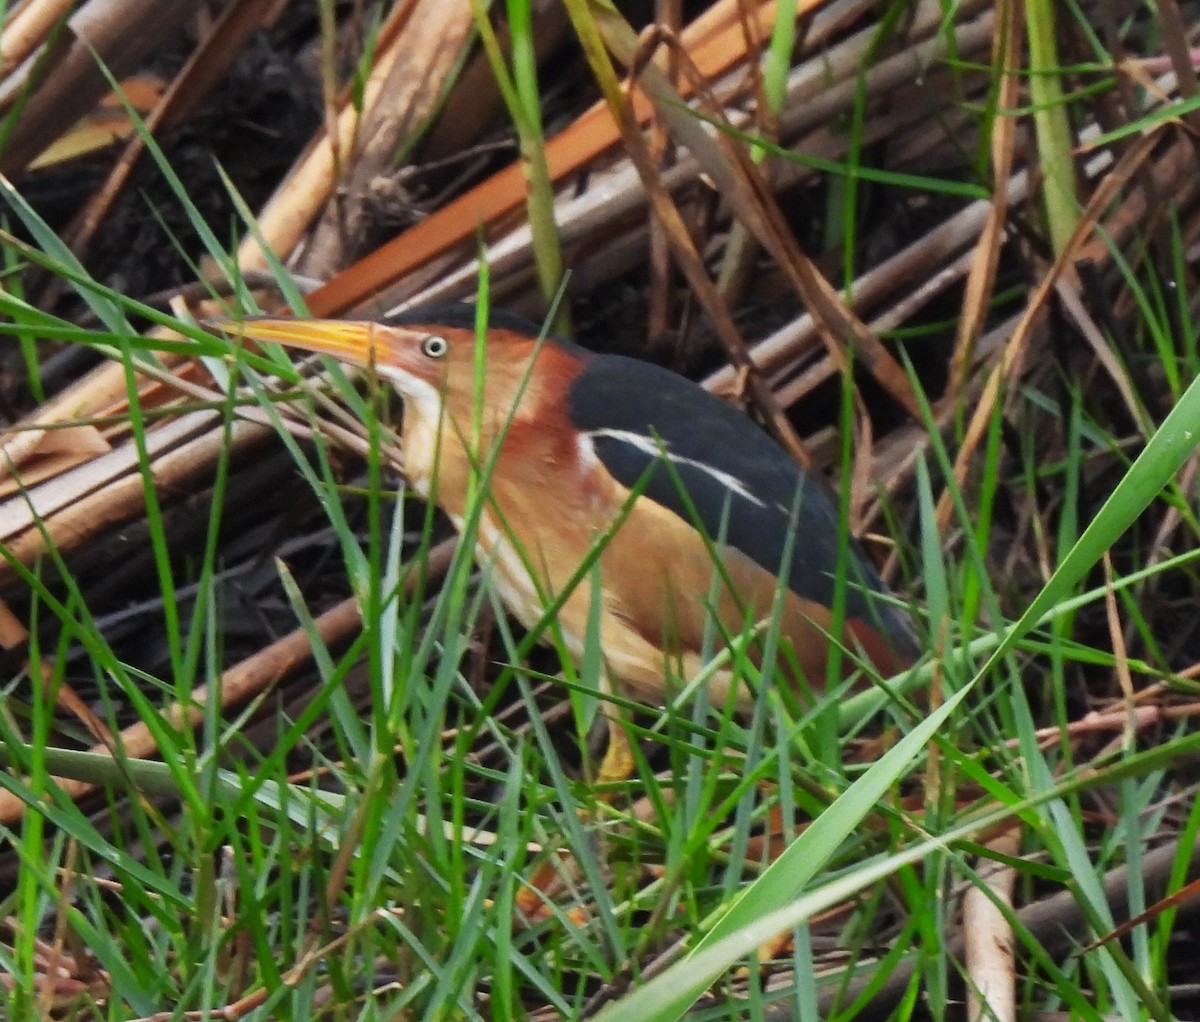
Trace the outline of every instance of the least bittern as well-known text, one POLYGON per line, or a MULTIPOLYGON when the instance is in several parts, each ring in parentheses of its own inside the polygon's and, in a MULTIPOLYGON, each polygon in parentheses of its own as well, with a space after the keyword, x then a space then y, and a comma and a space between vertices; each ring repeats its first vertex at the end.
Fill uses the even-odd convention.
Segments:
MULTIPOLYGON (((526 627, 536 627, 552 603, 569 652, 582 656, 594 587, 578 573, 600 535, 613 531, 599 556, 599 636, 611 690, 651 706, 664 702, 670 663, 690 677, 701 668, 713 616, 725 636, 773 614, 792 655, 778 660, 796 666, 814 688, 824 682, 832 643, 844 645, 847 665, 860 656, 887 675, 911 663, 918 651, 909 625, 857 544, 839 540, 838 515, 826 490, 745 416, 679 375, 635 359, 595 353, 554 337, 540 340, 537 327, 510 314, 492 313, 478 363, 474 307, 459 304, 424 307, 378 320, 300 320, 260 317, 222 325, 227 332, 325 354, 358 366, 368 366, 404 400, 401 471, 419 494, 436 502, 461 530, 472 485, 484 461, 490 465, 477 531, 476 556, 509 611, 526 627), (833 608, 839 575, 845 580, 839 626, 833 608)), ((600 779, 628 776, 633 768, 623 730, 610 725, 610 740, 600 779)), ((735 676, 727 669, 712 672, 708 692, 718 704, 726 699, 735 676)), ((748 688, 733 695, 743 707, 753 698, 748 688)))

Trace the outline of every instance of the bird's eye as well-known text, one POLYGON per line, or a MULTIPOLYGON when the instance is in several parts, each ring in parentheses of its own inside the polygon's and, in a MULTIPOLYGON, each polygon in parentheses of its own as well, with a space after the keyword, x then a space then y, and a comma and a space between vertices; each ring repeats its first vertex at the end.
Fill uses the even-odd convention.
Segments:
POLYGON ((422 345, 422 351, 426 356, 434 359, 438 359, 442 357, 448 352, 449 344, 445 337, 438 335, 430 335, 423 340, 422 345))

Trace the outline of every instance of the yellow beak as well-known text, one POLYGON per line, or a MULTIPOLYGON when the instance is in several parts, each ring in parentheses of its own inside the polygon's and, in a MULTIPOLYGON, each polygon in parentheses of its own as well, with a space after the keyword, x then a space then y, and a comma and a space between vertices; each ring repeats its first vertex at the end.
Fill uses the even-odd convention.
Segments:
POLYGON ((387 348, 382 342, 382 328, 370 321, 348 321, 332 319, 302 319, 254 317, 242 320, 218 319, 208 321, 207 325, 228 335, 258 341, 275 342, 285 346, 327 355, 356 365, 365 366, 375 363, 387 348))

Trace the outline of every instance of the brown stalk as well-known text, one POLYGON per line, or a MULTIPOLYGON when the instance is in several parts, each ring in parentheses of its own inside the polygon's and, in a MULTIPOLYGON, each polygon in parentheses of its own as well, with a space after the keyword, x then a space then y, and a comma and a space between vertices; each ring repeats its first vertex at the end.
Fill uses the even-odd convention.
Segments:
MULTIPOLYGON (((660 220, 651 217, 649 228, 647 336, 651 343, 666 336, 670 325, 671 286, 670 243, 660 220)), ((671 140, 660 119, 656 117, 651 120, 650 135, 651 153, 656 166, 667 167, 673 159, 671 140)), ((680 31, 682 23, 682 0, 658 0, 656 22, 676 34, 680 31)), ((678 82, 678 65, 672 55, 667 73, 673 84, 678 82)))
POLYGON ((35 427, 39 442, 27 453, 32 464, 23 469, 19 480, 9 474, 7 478, 0 478, 0 502, 25 488, 29 488, 87 461, 109 452, 113 447, 94 422, 86 423, 80 420, 77 424, 55 427, 35 427))
MULTIPOLYGON (((88 419, 99 415, 126 397, 127 393, 123 367, 117 361, 104 363, 43 404, 13 428, 0 430, 0 480, 4 480, 14 469, 23 465, 45 439, 45 430, 39 427, 50 427, 79 418, 88 419)), ((167 367, 178 365, 178 356, 163 355, 167 367)))
MULTIPOLYGON (((610 88, 609 82, 615 83, 611 67, 594 69, 621 133, 626 153, 638 171, 644 185, 651 208, 664 230, 682 272, 707 314, 732 364, 743 373, 753 399, 779 441, 799 464, 811 467, 811 459, 768 385, 750 359, 746 345, 716 285, 710 278, 706 267, 669 192, 664 186, 652 154, 633 110, 632 84, 645 61, 637 60, 631 64, 631 79, 625 90, 610 88)), ((646 61, 663 33, 659 29, 648 35, 643 53, 646 61)))
MULTIPOLYGON (((741 220, 735 220, 731 226, 717 275, 718 286, 726 302, 732 307, 738 307, 752 278, 752 274, 759 248, 741 220)), ((739 7, 748 52, 756 55, 756 59, 748 61, 748 76, 750 80, 750 93, 754 96, 753 111, 755 134, 776 144, 779 140, 779 123, 775 112, 769 106, 760 65, 764 42, 747 12, 744 0, 739 7)), ((762 172, 770 182, 772 158, 767 157, 761 164, 762 172)))
MULTIPOLYGON (((1177 0, 1155 0, 1162 26, 1161 42, 1169 54, 1172 68, 1176 74, 1180 96, 1186 100, 1195 97, 1200 87, 1192 55, 1188 48, 1189 28, 1182 15, 1177 0)), ((1183 117, 1193 133, 1200 129, 1200 115, 1193 111, 1183 117)))
POLYGON ((25 626, 13 613, 5 601, 0 601, 0 649, 8 651, 18 648, 28 640, 28 632, 25 626))
MULTIPOLYGON (((237 261, 242 270, 263 269, 270 265, 260 246, 260 238, 270 251, 281 257, 290 254, 324 207, 336 184, 338 164, 337 155, 348 148, 357 129, 359 114, 352 106, 347 92, 333 132, 326 130, 315 139, 257 216, 257 234, 245 238, 239 247, 237 261)), ((368 112, 378 99, 392 67, 406 54, 403 30, 419 0, 406 0, 394 9, 378 34, 374 65, 363 90, 363 106, 368 112)))
MULTIPOLYGON (((7 552, 16 560, 27 564, 50 545, 62 551, 71 550, 118 524, 138 515, 144 507, 146 482, 141 475, 139 459, 130 444, 105 456, 85 463, 35 489, 26 501, 24 495, 11 498, 0 507, 0 529, 7 552)), ((267 438, 273 432, 267 427, 244 421, 233 422, 228 437, 224 430, 211 428, 222 418, 220 412, 194 412, 147 434, 148 455, 153 459, 153 483, 159 488, 181 487, 204 471, 232 444, 239 448, 267 438)), ((7 562, 0 569, 0 581, 12 574, 7 562)))
POLYGON ((58 23, 70 13, 75 0, 32 0, 14 13, 0 35, 0 77, 6 77, 44 41, 58 23))
MULTIPOLYGON (((963 899, 964 956, 968 981, 968 1002, 967 1019, 971 1022, 1016 1022, 1016 967, 1014 957, 1012 928, 1004 910, 1011 912, 1017 872, 1012 866, 981 857, 976 867, 980 884, 969 887, 963 899)), ((1015 825, 986 841, 986 847, 1001 857, 1014 859, 1020 852, 1020 828, 1015 825)))
POLYGON ((98 64, 98 60, 118 79, 136 69, 169 32, 189 17, 198 5, 198 0, 175 0, 167 5, 157 0, 125 0, 120 4, 91 0, 71 17, 63 38, 67 40, 44 79, 35 86, 0 154, 0 174, 13 177, 75 121, 86 114, 111 86, 98 64))
POLYGON ((1098 363, 1105 371, 1120 395, 1132 422, 1136 422, 1144 438, 1148 438, 1154 428, 1135 392, 1130 378, 1084 302, 1083 297, 1076 282, 1063 277, 1057 281, 1055 291, 1064 313, 1071 320, 1092 349, 1098 363))
MULTIPOLYGON (((598 288, 645 254, 647 240, 645 198, 635 171, 624 161, 589 172, 589 189, 576 196, 563 195, 557 205, 563 246, 580 249, 575 266, 598 288), (598 236, 608 239, 597 251, 593 240, 598 236)), ((813 73, 799 76, 789 88, 785 119, 790 138, 810 124, 835 120, 854 103, 868 30, 839 41, 834 29, 844 30, 847 6, 824 10, 813 19, 808 31, 811 46, 819 51, 806 60, 813 73), (812 86, 825 79, 816 66, 832 74, 834 82, 819 92, 812 86)), ((963 245, 976 241, 989 205, 982 201, 904 250, 904 258, 894 258, 855 281, 851 289, 860 315, 887 299, 890 291, 905 292, 915 280, 925 279, 945 260, 957 260, 963 245)), ((873 99, 881 99, 954 54, 969 60, 991 43, 992 19, 987 14, 955 29, 952 38, 938 33, 868 69, 862 81, 873 99)), ((379 297, 377 307, 447 300, 467 295, 474 289, 477 261, 462 249, 463 258, 442 257, 406 274, 402 282, 379 297)), ((532 288, 527 271, 529 260, 529 229, 517 226, 495 236, 484 253, 492 272, 494 300, 518 305, 532 288)), ((800 316, 794 331, 786 328, 754 347, 754 360, 770 373, 791 372, 820 340, 810 316, 800 316)), ((933 134, 932 125, 952 112, 955 92, 937 91, 950 110, 933 110, 911 103, 869 122, 864 142, 910 136, 915 125, 927 125, 924 134, 933 134)), ((824 159, 838 159, 845 146, 839 134, 818 127, 799 148, 824 159)), ((676 195, 701 173, 689 152, 679 151, 677 164, 661 176, 676 195)), ((816 176, 812 169, 777 160, 776 175, 781 186, 796 187, 816 176)), ((739 387, 735 371, 731 368, 713 375, 714 388, 727 396, 739 387)), ((1024 175, 1018 175, 1019 189, 1010 184, 1010 204, 1021 201, 1024 175)), ((912 29, 923 36, 937 26, 922 21, 912 29)), ((836 371, 827 362, 821 373, 836 371)))
MULTIPOLYGON (((0 541, 14 558, 27 565, 46 550, 48 543, 65 552, 140 514, 145 502, 140 458, 127 431, 128 392, 123 365, 114 360, 105 362, 15 426, 0 433, 0 541), (113 420, 121 425, 100 434, 88 421, 113 420)), ((138 371, 137 400, 144 409, 163 409, 183 398, 206 404, 207 409, 182 409, 178 416, 153 423, 145 437, 157 486, 178 489, 205 472, 221 454, 239 456, 271 435, 275 427, 268 415, 255 406, 236 408, 238 419, 227 433, 222 425, 227 395, 194 378, 203 373, 199 362, 176 355, 164 355, 165 369, 143 364, 138 371)), ((321 430, 345 448, 364 454, 365 442, 348 427, 326 421, 321 430)), ((300 437, 311 436, 311 427, 281 412, 286 429, 300 437)), ((0 582, 10 577, 12 569, 0 563, 0 582)))
MULTIPOLYGON (((1061 275, 1071 273, 1075 254, 1109 205, 1138 170, 1159 140, 1159 131, 1144 136, 1123 155, 1111 171, 1098 185, 1061 253, 1030 295, 1025 310, 1001 358, 1000 364, 989 374, 954 462, 954 485, 961 488, 974 455, 987 430, 1003 387, 1010 385, 1021 372, 1029 344, 1043 308, 1061 275)), ((948 487, 939 498, 936 511, 936 523, 940 532, 945 533, 954 506, 948 487)))
POLYGON ((345 201, 328 203, 313 232, 300 268, 302 273, 325 279, 344 265, 372 180, 391 170, 396 153, 403 149, 406 136, 410 138, 425 124, 441 94, 442 87, 469 40, 474 19, 468 3, 446 4, 444 0, 418 0, 408 18, 403 36, 405 57, 392 62, 379 90, 378 98, 364 115, 355 137, 357 152, 341 154, 348 170, 339 185, 345 201))
MULTIPOLYGON (((274 0, 238 0, 223 11, 212 31, 194 51, 153 110, 145 119, 145 131, 153 136, 164 126, 182 121, 211 90, 235 59, 248 37, 263 25, 274 4, 274 0)), ((146 144, 142 133, 134 133, 102 185, 79 212, 64 233, 64 240, 79 259, 84 260, 99 227, 114 203, 127 187, 131 174, 145 151, 146 144)), ((53 306, 53 299, 48 299, 46 304, 53 306)))
MULTIPOLYGON (((818 325, 824 340, 839 367, 846 362, 845 343, 854 342, 857 359, 913 418, 919 416, 919 405, 908 379, 896 361, 846 305, 801 250, 775 199, 743 145, 718 130, 716 141, 710 137, 706 125, 683 105, 683 100, 656 66, 650 63, 638 81, 681 142, 686 145, 734 211, 781 268, 818 325)), ((641 44, 617 11, 598 6, 592 13, 610 51, 626 66, 634 66, 641 44)), ((723 112, 702 94, 707 113, 717 124, 726 124, 723 112)), ((694 82, 704 82, 703 72, 682 52, 687 72, 694 82)))
MULTIPOLYGON (((316 316, 336 315, 370 299, 375 294, 415 270, 464 245, 472 243, 480 224, 488 225, 522 207, 526 197, 521 165, 514 163, 370 254, 309 296, 309 310, 316 316)), ((606 106, 597 103, 567 129, 547 142, 546 154, 551 180, 557 182, 578 170, 616 143, 619 133, 606 106)), ((684 31, 684 43, 693 49, 692 58, 704 76, 719 76, 743 57, 734 5, 727 0, 684 31)), ((633 102, 639 124, 650 116, 650 104, 640 97, 633 102)), ((760 23, 767 26, 774 15, 774 3, 767 3, 758 12, 760 23)))
POLYGON ((991 210, 975 249, 975 257, 967 280, 944 400, 951 403, 962 389, 974 357, 975 342, 984 324, 993 293, 1008 214, 1008 182, 1012 175, 1017 117, 1008 113, 1017 109, 1020 95, 1021 79, 1019 75, 1023 29, 1022 7, 1014 0, 999 0, 994 41, 995 58, 1000 67, 1000 91, 996 98, 997 113, 992 122, 991 143, 993 181, 994 185, 991 210))
MULTIPOLYGON (((481 139, 485 138, 503 109, 503 102, 486 52, 479 50, 467 63, 455 80, 445 106, 421 144, 420 151, 423 168, 446 161, 456 161, 479 150, 481 139)), ((533 41, 536 61, 539 67, 562 43, 569 25, 560 0, 533 0, 532 11, 536 26, 533 41)), ((502 52, 511 55, 511 33, 506 21, 494 27, 502 52)))

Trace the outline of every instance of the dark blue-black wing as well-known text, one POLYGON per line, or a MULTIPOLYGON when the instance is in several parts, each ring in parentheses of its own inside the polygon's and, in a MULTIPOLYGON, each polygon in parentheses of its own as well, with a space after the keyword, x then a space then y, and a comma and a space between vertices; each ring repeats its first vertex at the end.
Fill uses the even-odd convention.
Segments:
MULTIPOLYGON (((805 599, 831 607, 839 564, 838 515, 824 483, 803 471, 774 441, 736 410, 681 376, 642 361, 611 355, 590 357, 569 392, 569 415, 575 426, 590 436, 599 460, 621 484, 632 489, 646 477, 644 494, 777 576, 784 575, 791 590, 805 599)), ((895 608, 870 597, 887 589, 856 543, 848 543, 846 618, 868 622, 887 635, 897 651, 915 657, 916 649, 909 627, 895 608)))

